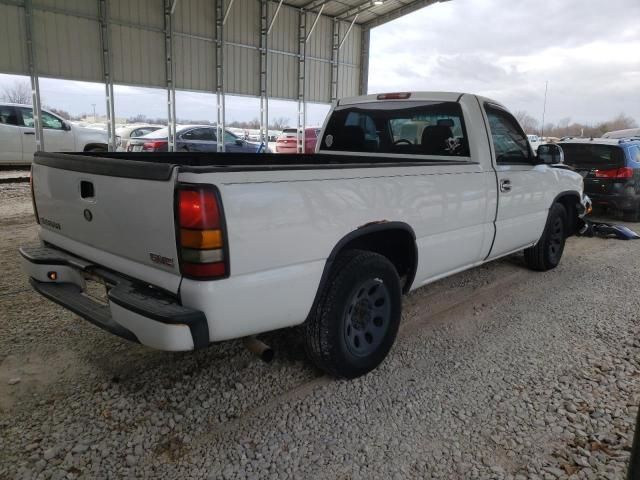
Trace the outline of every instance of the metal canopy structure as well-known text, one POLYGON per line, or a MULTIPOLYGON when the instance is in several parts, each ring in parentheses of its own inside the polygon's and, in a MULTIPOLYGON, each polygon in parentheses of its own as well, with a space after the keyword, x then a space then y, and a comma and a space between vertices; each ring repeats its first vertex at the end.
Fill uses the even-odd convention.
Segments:
MULTIPOLYGON (((0 47, 0 72, 30 76, 32 86, 37 149, 45 149, 40 118, 39 76, 104 83, 110 149, 115 148, 114 84, 162 88, 166 89, 170 149, 174 149, 176 116, 175 89, 216 93, 218 139, 225 130, 225 94, 260 97, 260 129, 262 141, 266 141, 269 117, 268 99, 295 100, 298 104, 297 127, 303 132, 306 125, 306 106, 308 102, 329 103, 341 97, 366 93, 370 29, 418 9, 442 0, 216 0, 0 0, 0 31, 4 32, 0 47)), ((299 135, 298 148, 303 151, 304 135, 299 135)), ((220 149, 224 149, 224 142, 217 142, 220 149)))

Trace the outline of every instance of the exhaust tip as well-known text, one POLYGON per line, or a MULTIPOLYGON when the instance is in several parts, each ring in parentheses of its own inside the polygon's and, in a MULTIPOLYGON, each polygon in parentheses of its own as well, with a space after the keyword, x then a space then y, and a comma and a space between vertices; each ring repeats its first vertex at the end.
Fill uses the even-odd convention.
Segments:
POLYGON ((245 347, 249 351, 260 358, 260 359, 266 363, 270 363, 274 357, 274 352, 272 348, 259 340, 254 336, 253 336, 243 338, 243 343, 245 347))

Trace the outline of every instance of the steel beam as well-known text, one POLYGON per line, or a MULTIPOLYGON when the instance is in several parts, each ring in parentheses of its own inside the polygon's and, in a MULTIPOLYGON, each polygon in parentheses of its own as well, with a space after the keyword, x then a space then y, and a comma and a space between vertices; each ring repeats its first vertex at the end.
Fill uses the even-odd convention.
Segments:
POLYGON ((173 152, 176 146, 176 118, 175 95, 175 77, 173 57, 174 52, 173 43, 173 27, 172 14, 173 0, 164 0, 164 21, 166 70, 167 106, 168 120, 167 118, 168 134, 168 151, 173 152))
POLYGON ((304 153, 305 141, 306 115, 306 41, 307 37, 306 30, 306 12, 303 8, 299 10, 298 33, 298 93, 297 150, 298 153, 304 153))
POLYGON ((270 22, 268 27, 267 34, 267 35, 270 34, 273 27, 275 21, 279 13, 283 3, 283 0, 279 0, 278 5, 270 22))
POLYGON ((340 22, 334 17, 332 24, 332 40, 331 65, 330 99, 332 103, 336 101, 338 96, 339 65, 340 35, 340 22))
POLYGON ((224 33, 223 29, 224 11, 223 0, 215 0, 215 18, 216 26, 215 30, 216 38, 216 89, 217 111, 216 136, 217 152, 225 152, 224 136, 225 130, 225 100, 224 77, 224 33))
POLYGON ((382 14, 366 23, 362 24, 363 28, 370 29, 382 25, 400 17, 404 16, 415 11, 434 4, 437 3, 443 3, 451 0, 415 0, 389 12, 382 14))
POLYGON ((263 144, 265 150, 268 146, 268 127, 269 123, 268 106, 268 33, 269 29, 268 12, 268 0, 260 0, 260 139, 263 144))
POLYGON ((306 40, 304 41, 308 42, 315 29, 324 9, 325 5, 323 4, 318 12, 310 29, 307 34, 306 40))
POLYGON ((108 151, 116 151, 116 146, 115 115, 114 110, 114 92, 111 68, 110 35, 109 16, 109 0, 98 0, 99 5, 101 54, 102 66, 105 89, 106 107, 108 142, 108 151))
POLYGON ((366 95, 368 90, 368 81, 369 61, 370 39, 370 30, 367 28, 362 28, 361 35, 360 64, 359 71, 360 75, 359 90, 359 95, 366 95))
POLYGON ((41 103, 37 65, 33 37, 33 9, 32 0, 24 0, 25 20, 25 28, 27 48, 28 66, 32 92, 32 108, 34 124, 36 151, 45 151, 45 145, 41 117, 41 103))
POLYGON ((352 7, 343 10, 337 13, 335 17, 341 20, 347 20, 353 16, 368 10, 374 6, 373 0, 368 0, 352 7))
POLYGON ((230 0, 224 15, 223 20, 223 25, 225 25, 230 14, 232 6, 233 6, 235 0, 230 0))

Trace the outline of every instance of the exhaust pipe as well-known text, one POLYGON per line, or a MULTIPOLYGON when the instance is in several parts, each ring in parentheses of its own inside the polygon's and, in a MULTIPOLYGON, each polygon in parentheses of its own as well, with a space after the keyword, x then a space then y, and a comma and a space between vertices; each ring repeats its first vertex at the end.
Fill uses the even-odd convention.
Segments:
POLYGON ((266 363, 272 362, 274 356, 274 352, 271 347, 267 345, 259 340, 254 336, 249 336, 242 339, 245 347, 249 351, 257 356, 266 363))

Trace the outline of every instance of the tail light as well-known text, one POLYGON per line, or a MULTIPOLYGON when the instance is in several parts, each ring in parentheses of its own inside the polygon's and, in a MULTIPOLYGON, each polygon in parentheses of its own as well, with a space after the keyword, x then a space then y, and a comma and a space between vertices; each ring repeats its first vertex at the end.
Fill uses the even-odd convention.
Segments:
POLYGON ((399 92, 397 93, 393 93, 381 94, 377 95, 377 99, 380 100, 393 100, 406 99, 410 98, 411 94, 410 92, 399 92))
POLYGON ((176 213, 178 229, 178 244, 181 273, 187 277, 197 279, 212 279, 228 277, 229 272, 228 251, 226 240, 223 211, 218 190, 210 185, 195 185, 183 184, 178 186, 176 193, 176 213))
POLYGON ((148 141, 143 144, 143 146, 142 150, 145 151, 157 151, 166 150, 168 146, 168 141, 148 141))
POLYGON ((31 168, 29 180, 30 181, 30 185, 32 204, 33 209, 35 218, 37 223, 40 224, 39 217, 36 205, 34 188, 33 175, 33 165, 31 168))
POLYGON ((633 178, 633 168, 627 167, 621 167, 621 168, 602 170, 595 170, 595 176, 598 178, 633 178))

